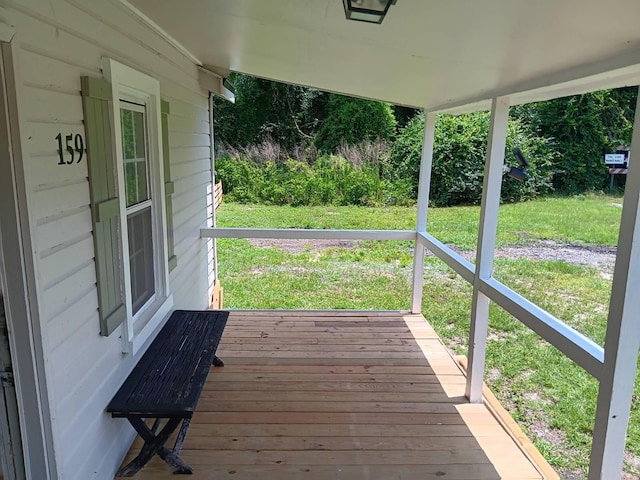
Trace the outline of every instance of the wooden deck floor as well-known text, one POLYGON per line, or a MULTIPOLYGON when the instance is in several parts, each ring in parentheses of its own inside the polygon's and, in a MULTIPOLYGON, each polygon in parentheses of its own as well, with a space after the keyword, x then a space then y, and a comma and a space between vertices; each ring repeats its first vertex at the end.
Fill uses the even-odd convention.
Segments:
MULTIPOLYGON (((285 480, 292 479, 324 480, 459 479, 540 479, 546 477, 485 405, 470 405, 464 397, 464 376, 435 333, 422 316, 388 312, 232 312, 218 353, 226 366, 211 371, 180 456, 195 469, 191 479, 285 480)), ((134 478, 159 480, 175 478, 166 464, 156 458, 134 478)), ((140 448, 136 441, 126 461, 140 448)))

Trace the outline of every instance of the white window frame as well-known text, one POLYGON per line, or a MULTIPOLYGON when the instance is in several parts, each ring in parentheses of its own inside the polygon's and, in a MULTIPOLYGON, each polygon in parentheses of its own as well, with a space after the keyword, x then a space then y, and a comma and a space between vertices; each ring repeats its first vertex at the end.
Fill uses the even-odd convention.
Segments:
POLYGON ((112 117, 116 149, 118 193, 120 205, 120 241, 122 256, 121 267, 125 298, 126 316, 123 332, 123 352, 135 354, 150 338, 174 306, 169 286, 167 234, 162 141, 162 132, 160 98, 160 85, 158 80, 109 58, 104 58, 102 63, 103 75, 110 82, 113 94, 112 117), (147 153, 149 157, 149 185, 151 189, 152 205, 153 251, 156 293, 133 317, 132 312, 131 281, 128 261, 129 257, 127 217, 120 109, 120 100, 144 105, 147 137, 147 153))

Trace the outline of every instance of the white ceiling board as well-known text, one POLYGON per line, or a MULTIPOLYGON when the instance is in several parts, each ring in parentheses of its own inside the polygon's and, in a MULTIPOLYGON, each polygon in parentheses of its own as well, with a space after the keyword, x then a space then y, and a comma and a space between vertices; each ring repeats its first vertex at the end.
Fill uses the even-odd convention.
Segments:
POLYGON ((640 63, 640 2, 635 0, 399 0, 390 9, 381 26, 345 20, 341 0, 128 0, 132 4, 202 63, 266 78, 406 105, 443 109, 476 102, 498 95, 519 94, 512 101, 533 100, 555 94, 551 84, 563 83, 562 94, 571 94, 588 84, 592 88, 620 86, 630 81, 627 67, 640 63), (575 81, 581 77, 599 75, 596 79, 575 81), (598 75, 611 69, 617 72, 598 75))

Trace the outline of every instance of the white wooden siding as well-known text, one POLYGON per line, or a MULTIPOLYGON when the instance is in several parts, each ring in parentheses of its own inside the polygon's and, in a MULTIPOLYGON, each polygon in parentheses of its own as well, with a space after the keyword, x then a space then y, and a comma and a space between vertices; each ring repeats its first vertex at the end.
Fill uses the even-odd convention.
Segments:
POLYGON ((16 27, 15 44, 20 121, 38 293, 52 409, 55 449, 60 477, 67 480, 110 479, 127 450, 134 433, 126 421, 109 417, 103 410, 137 359, 122 355, 119 331, 106 338, 99 335, 93 245, 86 158, 74 165, 58 166, 56 135, 84 134, 80 81, 82 75, 101 76, 101 59, 107 56, 161 80, 161 97, 170 102, 169 133, 172 179, 175 185, 174 206, 174 225, 178 266, 170 275, 170 284, 176 307, 203 308, 208 306, 212 258, 211 242, 200 238, 200 227, 209 226, 207 184, 211 180, 208 94, 199 87, 197 67, 156 34, 144 27, 116 1, 94 0, 3 0, 16 27))

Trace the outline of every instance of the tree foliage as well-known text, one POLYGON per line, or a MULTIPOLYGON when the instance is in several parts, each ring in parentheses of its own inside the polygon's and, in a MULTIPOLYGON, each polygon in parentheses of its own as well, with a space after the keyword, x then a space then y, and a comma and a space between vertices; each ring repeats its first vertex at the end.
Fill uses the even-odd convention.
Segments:
MULTIPOLYGON (((442 206, 479 203, 481 199, 488 136, 489 114, 484 112, 458 116, 439 115, 436 121, 435 138, 432 171, 430 201, 433 205, 442 206)), ((511 159, 511 165, 517 166, 510 153, 514 147, 519 147, 528 158, 530 165, 527 178, 522 183, 505 176, 502 187, 502 200, 508 202, 523 201, 548 192, 551 187, 551 177, 552 153, 547 147, 545 139, 530 135, 520 120, 511 120, 508 125, 506 159, 511 159)), ((424 130, 424 116, 420 114, 411 120, 399 135, 392 148, 389 165, 391 175, 397 180, 408 179, 411 183, 411 194, 414 199, 417 195, 418 180, 424 130)))
MULTIPOLYGON (((214 122, 217 148, 237 152, 242 150, 251 167, 270 169, 269 180, 283 182, 286 162, 291 159, 306 165, 310 170, 297 166, 286 174, 316 175, 313 166, 316 161, 335 157, 330 164, 336 168, 338 157, 348 161, 356 171, 366 170, 381 182, 376 191, 385 193, 373 195, 369 193, 356 202, 406 202, 416 197, 419 165, 422 144, 424 117, 415 109, 339 95, 237 74, 230 77, 236 88, 236 104, 216 99, 214 122), (372 145, 382 145, 379 158, 362 161, 358 150, 372 145), (267 167, 269 159, 276 163, 267 167)), ((512 147, 518 146, 531 161, 528 178, 522 183, 505 177, 502 191, 503 201, 520 201, 552 191, 561 194, 574 194, 605 188, 608 174, 603 159, 604 154, 630 143, 636 96, 635 87, 597 92, 511 108, 506 158, 510 160, 512 147)), ((489 117, 485 112, 460 116, 438 116, 430 200, 436 205, 470 204, 480 202, 489 117)), ((330 202, 341 202, 350 195, 344 196, 341 189, 330 202)), ((237 182, 241 176, 234 175, 228 181, 237 182)), ((320 195, 308 201, 329 197, 320 195)))
POLYGON ((231 74, 230 79, 236 88, 235 105, 221 98, 214 99, 214 124, 217 140, 226 145, 242 147, 270 139, 289 149, 301 143, 309 143, 314 137, 320 121, 325 115, 327 96, 324 92, 299 86, 270 81, 240 74, 231 74))
POLYGON ((223 99, 216 98, 214 102, 214 127, 218 142, 237 148, 272 140, 289 150, 301 144, 315 147, 327 153, 334 153, 342 143, 354 145, 363 141, 388 140, 394 136, 396 125, 393 109, 388 104, 339 95, 308 88, 269 81, 239 74, 230 77, 236 89, 236 103, 232 104, 223 99))
POLYGON ((338 95, 331 95, 328 102, 326 116, 315 138, 315 145, 320 151, 334 153, 341 144, 354 145, 365 141, 384 140, 390 140, 395 132, 396 121, 392 110, 389 104, 338 95))
POLYGON ((603 158, 605 153, 614 152, 618 146, 630 144, 637 91, 637 87, 612 90, 606 90, 515 107, 514 115, 527 125, 531 131, 540 136, 551 139, 549 148, 556 152, 553 186, 556 191, 566 194, 574 194, 595 190, 600 190, 605 186, 608 176, 603 158))

